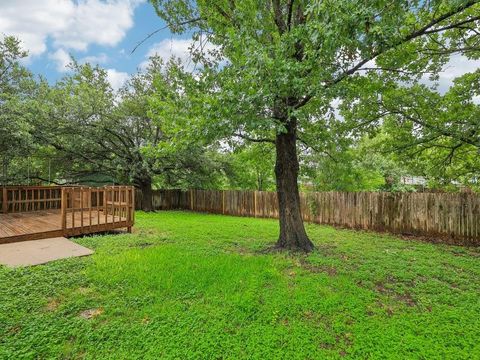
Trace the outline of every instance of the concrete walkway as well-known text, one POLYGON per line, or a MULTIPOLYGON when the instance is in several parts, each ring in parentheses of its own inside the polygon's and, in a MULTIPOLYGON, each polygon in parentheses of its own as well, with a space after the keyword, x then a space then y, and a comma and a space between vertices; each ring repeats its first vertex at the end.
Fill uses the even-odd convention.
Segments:
POLYGON ((93 254, 93 251, 75 243, 63 237, 58 237, 41 240, 26 241, 4 244, 0 244, 0 264, 10 267, 27 266, 43 264, 51 261, 73 257, 87 256, 93 254))

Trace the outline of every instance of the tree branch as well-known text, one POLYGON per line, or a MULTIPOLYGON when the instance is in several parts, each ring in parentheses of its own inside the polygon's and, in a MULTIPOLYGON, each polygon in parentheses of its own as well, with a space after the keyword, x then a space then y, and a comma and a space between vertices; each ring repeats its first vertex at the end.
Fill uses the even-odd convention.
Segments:
MULTIPOLYGON (((460 13, 478 3, 478 0, 469 0, 465 4, 438 17, 433 19, 428 23, 419 29, 412 32, 389 46, 374 51, 368 56, 360 61, 355 65, 341 73, 337 78, 325 82, 324 88, 326 89, 342 81, 349 76, 355 73, 367 63, 373 60, 384 53, 408 42, 422 36, 427 35, 434 30, 429 30, 443 21, 460 13)), ((302 98, 294 107, 294 109, 298 109, 306 105, 314 96, 314 94, 309 94, 302 98)), ((447 30, 448 26, 445 26, 441 31, 447 30)))
POLYGON ((336 158, 327 151, 325 150, 321 150, 315 147, 304 140, 304 139, 297 136, 297 140, 305 146, 305 147, 310 148, 313 150, 318 153, 322 153, 326 155, 332 160, 336 163, 338 162, 336 158))
POLYGON ((335 84, 341 81, 346 77, 353 74, 365 64, 370 61, 373 60, 380 55, 388 51, 424 35, 428 34, 429 29, 433 27, 443 21, 453 16, 458 14, 476 4, 479 0, 470 0, 463 5, 458 8, 444 14, 435 19, 432 19, 429 23, 425 25, 421 28, 409 34, 391 45, 373 52, 372 54, 361 61, 358 64, 347 70, 336 79, 330 82, 327 87, 335 84))
MULTIPOLYGON (((144 38, 136 44, 132 51, 129 53, 132 54, 137 50, 138 46, 139 47, 144 43, 150 38, 160 32, 170 27, 171 25, 172 24, 168 24, 163 27, 156 30, 150 33, 144 38)), ((177 24, 177 26, 181 26, 190 24, 196 22, 200 21, 202 19, 199 17, 196 18, 187 20, 177 24)))
POLYGON ((275 144, 275 142, 273 139, 263 138, 252 138, 247 136, 243 134, 237 133, 232 134, 237 137, 239 137, 245 140, 252 142, 258 142, 256 143, 266 142, 270 143, 275 144))
POLYGON ((477 21, 478 20, 480 20, 480 16, 475 16, 477 17, 470 18, 460 22, 446 26, 442 28, 435 29, 429 30, 424 32, 424 34, 431 34, 441 32, 447 30, 456 28, 460 28, 462 25, 477 21))

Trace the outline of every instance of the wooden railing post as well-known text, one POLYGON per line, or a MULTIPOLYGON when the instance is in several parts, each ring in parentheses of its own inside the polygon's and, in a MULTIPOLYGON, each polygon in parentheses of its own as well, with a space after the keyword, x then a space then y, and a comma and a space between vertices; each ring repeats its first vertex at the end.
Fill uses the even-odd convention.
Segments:
POLYGON ((105 226, 107 225, 108 221, 107 222, 108 218, 107 199, 107 188, 108 187, 104 186, 103 197, 103 206, 104 218, 104 222, 105 226))
POLYGON ((66 193, 65 188, 62 188, 61 191, 61 222, 62 232, 65 236, 66 229, 67 203, 66 193))
POLYGON ((8 192, 7 188, 4 186, 2 190, 2 213, 6 214, 8 211, 8 195, 7 197, 8 192))
POLYGON ((89 218, 89 232, 91 232, 92 228, 92 193, 92 189, 90 186, 87 191, 87 202, 89 218))
POLYGON ((111 197, 111 202, 112 208, 111 206, 112 212, 112 223, 114 226, 115 222, 115 195, 116 191, 114 187, 112 186, 110 191, 111 197))
POLYGON ((134 191, 135 190, 131 188, 133 187, 125 187, 125 208, 126 214, 125 214, 127 221, 128 226, 127 227, 127 232, 131 233, 132 231, 132 226, 131 228, 132 220, 132 212, 134 207, 134 203, 132 206, 132 202, 134 199, 133 195, 134 191))
POLYGON ((132 225, 135 219, 135 205, 136 197, 135 199, 136 194, 136 190, 134 186, 133 185, 131 189, 132 193, 131 214, 131 221, 132 225))
POLYGON ((84 221, 84 200, 85 188, 81 187, 79 189, 80 200, 79 198, 80 204, 80 232, 83 233, 84 221))

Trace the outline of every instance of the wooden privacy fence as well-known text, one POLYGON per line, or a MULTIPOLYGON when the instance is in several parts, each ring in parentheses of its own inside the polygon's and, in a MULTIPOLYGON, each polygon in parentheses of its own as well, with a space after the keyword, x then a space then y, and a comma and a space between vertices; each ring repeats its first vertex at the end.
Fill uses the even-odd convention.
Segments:
MULTIPOLYGON (((310 193, 301 193, 302 216, 305 221, 351 228, 385 231, 400 234, 434 237, 449 243, 480 245, 480 196, 475 194, 461 193, 398 193, 376 192, 312 192, 310 193)), ((229 215, 274 218, 278 218, 278 205, 276 193, 259 191, 177 190, 155 190, 153 194, 153 205, 155 209, 187 209, 195 211, 229 215)), ((137 193, 137 208, 141 203, 141 193, 137 193)))

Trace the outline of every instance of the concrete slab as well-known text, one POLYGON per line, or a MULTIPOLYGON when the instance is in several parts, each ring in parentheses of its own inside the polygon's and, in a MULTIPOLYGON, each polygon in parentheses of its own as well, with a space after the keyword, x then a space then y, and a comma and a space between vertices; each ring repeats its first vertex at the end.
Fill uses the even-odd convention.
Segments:
POLYGON ((86 256, 94 253, 93 251, 75 243, 63 237, 57 237, 41 240, 26 241, 4 244, 0 244, 0 263, 9 267, 27 266, 43 264, 56 260, 74 257, 86 256))

